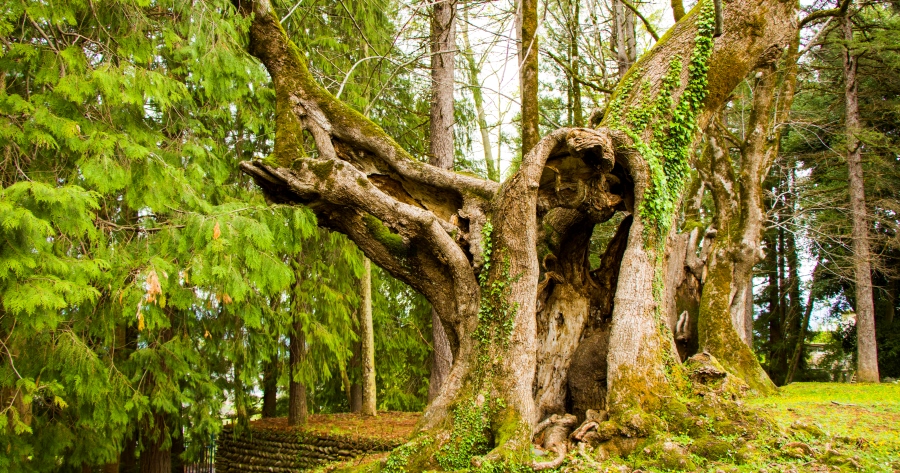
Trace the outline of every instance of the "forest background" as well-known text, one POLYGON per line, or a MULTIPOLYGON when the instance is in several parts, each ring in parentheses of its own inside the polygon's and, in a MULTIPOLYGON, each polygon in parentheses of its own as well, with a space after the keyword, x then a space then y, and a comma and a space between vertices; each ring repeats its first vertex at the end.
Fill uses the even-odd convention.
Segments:
MULTIPOLYGON (((353 410, 361 379, 360 331, 366 265, 360 251, 343 236, 319 229, 310 210, 269 204, 236 163, 273 154, 275 98, 266 70, 245 52, 247 22, 227 2, 65 1, 61 2, 10 2, 0 16, 0 405, 0 468, 12 471, 72 471, 116 463, 137 466, 153 452, 190 462, 227 421, 242 426, 255 415, 287 415, 291 388, 304 391, 309 413, 353 410)), ((797 91, 789 114, 779 114, 779 154, 764 186, 767 218, 762 261, 755 267, 753 347, 773 381, 832 379, 842 360, 856 356, 855 292, 845 149, 842 47, 859 51, 859 94, 880 376, 900 378, 900 326, 894 322, 900 278, 898 118, 900 114, 900 19, 893 4, 865 3, 854 16, 856 35, 848 44, 833 20, 810 22, 803 31, 797 91), (790 367, 794 349, 805 341, 825 343, 827 358, 812 367, 802 355, 795 375, 790 367)), ((308 57, 314 75, 328 90, 382 126, 412 155, 428 160, 430 88, 429 7, 386 0, 342 1, 275 2, 284 26, 308 57)), ((634 3, 638 17, 599 0, 558 0, 540 4, 540 123, 543 134, 560 126, 586 126, 594 110, 603 110, 622 73, 672 21, 668 6, 634 3)), ((455 100, 455 170, 497 180, 515 170, 521 150, 514 4, 460 3, 455 100)), ((431 309, 422 297, 374 266, 371 271, 378 409, 419 411, 426 405, 433 358, 431 309)), ((752 113, 755 79, 748 76, 718 120, 730 154, 739 155, 752 113)), ((705 231, 713 219, 714 201, 701 169, 695 170, 695 208, 686 200, 681 229, 705 231)), ((592 240, 595 265, 619 222, 599 227, 592 240)), ((835 7, 824 2, 805 6, 808 13, 835 7)))

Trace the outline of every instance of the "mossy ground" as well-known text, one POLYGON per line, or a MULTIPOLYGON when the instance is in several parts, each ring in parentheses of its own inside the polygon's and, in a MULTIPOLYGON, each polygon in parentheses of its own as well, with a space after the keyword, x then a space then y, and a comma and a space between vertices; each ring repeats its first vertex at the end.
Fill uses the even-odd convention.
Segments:
POLYGON ((752 434, 756 438, 732 433, 727 434, 715 431, 715 423, 711 423, 709 435, 673 435, 647 440, 630 456, 597 462, 585 455, 576 455, 559 471, 658 472, 680 471, 695 472, 779 472, 783 473, 822 472, 900 472, 900 384, 795 383, 779 389, 776 394, 746 400, 742 403, 750 409, 759 411, 774 421, 777 427, 771 429, 763 426, 752 434))
MULTIPOLYGON (((839 472, 900 472, 900 383, 877 384, 795 383, 778 390, 774 395, 743 400, 744 406, 774 421, 774 426, 754 425, 756 429, 746 434, 739 433, 749 426, 743 421, 739 427, 718 425, 713 414, 698 406, 699 417, 709 419, 709 423, 688 434, 661 435, 648 439, 618 439, 619 446, 635 452, 624 458, 612 458, 598 462, 595 452, 588 450, 571 452, 566 462, 554 472, 598 471, 603 472, 710 472, 766 472, 770 473, 839 472)), ((345 471, 380 471, 385 453, 330 468, 345 471)))

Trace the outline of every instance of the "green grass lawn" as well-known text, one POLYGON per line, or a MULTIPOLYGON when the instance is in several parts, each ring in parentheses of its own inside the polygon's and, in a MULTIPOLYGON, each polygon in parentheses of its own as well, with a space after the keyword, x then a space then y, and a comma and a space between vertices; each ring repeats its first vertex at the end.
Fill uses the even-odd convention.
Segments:
MULTIPOLYGON (((801 471, 848 471, 900 472, 900 384, 794 383, 780 389, 776 395, 748 400, 747 404, 767 411, 794 441, 808 445, 815 454, 784 466, 801 471), (822 457, 829 449, 838 452, 849 460, 843 464, 830 465, 815 456, 822 457)), ((769 471, 787 471, 775 469, 769 471)), ((773 455, 781 453, 776 450, 773 455)))

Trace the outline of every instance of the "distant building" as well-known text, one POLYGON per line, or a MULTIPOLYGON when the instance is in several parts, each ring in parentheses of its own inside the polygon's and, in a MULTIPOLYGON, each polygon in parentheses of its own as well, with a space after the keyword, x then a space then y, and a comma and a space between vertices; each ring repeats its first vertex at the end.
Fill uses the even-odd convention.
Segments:
POLYGON ((851 382, 855 370, 854 369, 851 356, 844 354, 842 350, 836 348, 833 344, 823 343, 806 343, 805 346, 807 357, 809 377, 813 379, 818 379, 836 382, 851 382))

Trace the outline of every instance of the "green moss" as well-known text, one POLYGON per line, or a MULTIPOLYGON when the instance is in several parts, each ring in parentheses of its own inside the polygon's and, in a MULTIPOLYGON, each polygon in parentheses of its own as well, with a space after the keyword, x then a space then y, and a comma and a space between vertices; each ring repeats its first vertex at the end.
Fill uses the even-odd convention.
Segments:
POLYGON ((382 221, 368 213, 363 216, 363 222, 367 230, 378 242, 384 246, 393 254, 400 257, 405 258, 407 254, 407 248, 401 236, 392 232, 382 221))
POLYGON ((324 160, 322 161, 312 161, 308 163, 308 167, 314 175, 321 180, 326 180, 330 175, 334 168, 334 161, 328 160, 324 160))
POLYGON ((417 456, 422 458, 421 452, 433 444, 433 440, 426 436, 419 436, 419 437, 393 450, 383 464, 379 471, 383 473, 402 473, 410 470, 410 462, 415 460, 417 456))

